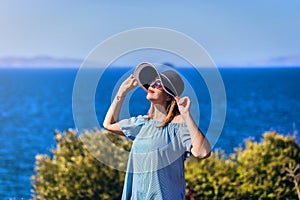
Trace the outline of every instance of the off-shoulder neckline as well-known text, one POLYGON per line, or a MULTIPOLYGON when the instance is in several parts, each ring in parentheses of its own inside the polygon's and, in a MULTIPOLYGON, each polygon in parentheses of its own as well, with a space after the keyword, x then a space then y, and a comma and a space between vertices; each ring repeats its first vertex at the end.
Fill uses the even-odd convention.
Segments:
MULTIPOLYGON (((163 122, 155 120, 151 119, 147 120, 149 119, 144 119, 147 121, 152 122, 156 124, 160 124, 163 122)), ((183 123, 179 123, 169 122, 171 123, 167 123, 169 124, 181 126, 185 126, 187 124, 183 123)))

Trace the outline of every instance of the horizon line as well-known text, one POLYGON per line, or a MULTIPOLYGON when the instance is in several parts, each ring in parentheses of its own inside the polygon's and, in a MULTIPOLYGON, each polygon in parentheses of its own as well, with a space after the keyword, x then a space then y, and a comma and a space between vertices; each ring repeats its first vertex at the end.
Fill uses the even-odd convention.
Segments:
MULTIPOLYGON (((300 65, 287 65, 283 66, 277 65, 216 65, 217 70, 218 69, 243 69, 256 68, 264 69, 269 68, 267 69, 274 68, 287 68, 285 69, 292 68, 300 68, 300 65)), ((42 66, 25 66, 27 65, 21 66, 1 66, 0 64, 0 69, 79 69, 82 67, 80 66, 62 66, 64 65, 58 66, 52 66, 48 65, 42 66)), ((84 67, 88 69, 92 69, 115 68, 134 68, 134 66, 126 65, 109 65, 108 67, 98 66, 86 66, 84 67)), ((196 68, 193 66, 185 66, 178 65, 174 68, 182 69, 183 68, 196 68)), ((216 68, 214 67, 206 66, 202 66, 199 68, 207 69, 212 68, 216 68)))
MULTIPOLYGON (((92 61, 88 63, 85 63, 85 59, 66 57, 57 57, 42 55, 38 56, 24 57, 12 56, 0 57, 0 68, 76 68, 80 68, 83 64, 86 66, 90 65, 90 68, 105 68, 104 63, 101 63, 101 61, 92 61)), ((239 63, 229 63, 216 62, 212 63, 218 68, 295 68, 300 67, 300 56, 288 56, 284 57, 279 57, 263 61, 239 63)), ((108 66, 115 67, 130 67, 136 64, 130 64, 134 62, 130 60, 120 64, 116 63, 108 66)), ((181 63, 173 63, 171 64, 178 68, 187 67, 192 67, 194 66, 181 63)), ((204 66, 200 64, 195 67, 208 68, 214 65, 208 66, 204 66)), ((159 63, 164 63, 163 61, 159 63)))

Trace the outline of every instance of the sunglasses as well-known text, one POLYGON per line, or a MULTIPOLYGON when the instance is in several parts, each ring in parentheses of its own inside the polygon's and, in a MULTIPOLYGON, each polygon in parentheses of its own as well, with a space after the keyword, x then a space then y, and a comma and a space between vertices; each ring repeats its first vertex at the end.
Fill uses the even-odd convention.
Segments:
POLYGON ((149 84, 151 88, 152 87, 160 90, 163 90, 163 88, 162 84, 160 80, 156 80, 154 81, 149 84))

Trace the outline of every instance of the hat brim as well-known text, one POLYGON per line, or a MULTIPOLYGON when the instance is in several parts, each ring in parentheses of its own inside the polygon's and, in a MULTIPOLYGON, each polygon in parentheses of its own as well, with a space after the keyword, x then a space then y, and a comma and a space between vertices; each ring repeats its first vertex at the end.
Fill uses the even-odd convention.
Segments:
POLYGON ((156 68, 153 64, 145 62, 143 62, 137 66, 134 72, 134 76, 136 79, 140 87, 147 92, 150 85, 155 79, 159 78, 161 81, 164 91, 170 95, 174 97, 177 96, 176 91, 175 93, 171 90, 168 88, 172 88, 172 85, 168 79, 168 78, 158 72, 156 68))

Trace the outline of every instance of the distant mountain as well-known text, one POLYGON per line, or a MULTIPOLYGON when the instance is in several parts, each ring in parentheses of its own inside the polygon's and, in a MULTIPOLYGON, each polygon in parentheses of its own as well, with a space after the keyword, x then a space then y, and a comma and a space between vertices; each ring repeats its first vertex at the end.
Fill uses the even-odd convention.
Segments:
POLYGON ((297 56, 285 56, 274 58, 269 59, 268 62, 268 63, 272 65, 276 65, 277 63, 277 65, 288 66, 300 66, 300 55, 295 55, 297 56))
POLYGON ((83 60, 79 59, 67 58, 57 58, 46 56, 38 56, 34 57, 27 58, 21 57, 23 58, 17 57, 6 57, 0 58, 0 67, 31 67, 35 68, 46 67, 72 67, 79 68, 83 60))
POLYGON ((300 55, 295 55, 291 56, 284 56, 274 57, 269 59, 263 60, 257 62, 249 63, 250 66, 266 66, 283 67, 300 67, 300 55))
MULTIPOLYGON (((78 68, 82 65, 84 61, 83 59, 65 58, 58 58, 47 56, 36 56, 34 57, 30 57, 26 58, 22 57, 0 57, 0 68, 11 67, 20 68, 18 67, 39 68, 78 68)), ((231 63, 218 63, 217 61, 217 66, 222 67, 280 67, 300 67, 300 55, 293 56, 286 56, 276 57, 268 59, 257 61, 253 61, 246 63, 242 64, 234 63, 234 61, 231 63)), ((89 61, 88 63, 84 63, 86 67, 88 65, 92 67, 102 67, 105 65, 102 63, 89 61)), ((133 64, 125 63, 117 66, 130 66, 133 64)))

